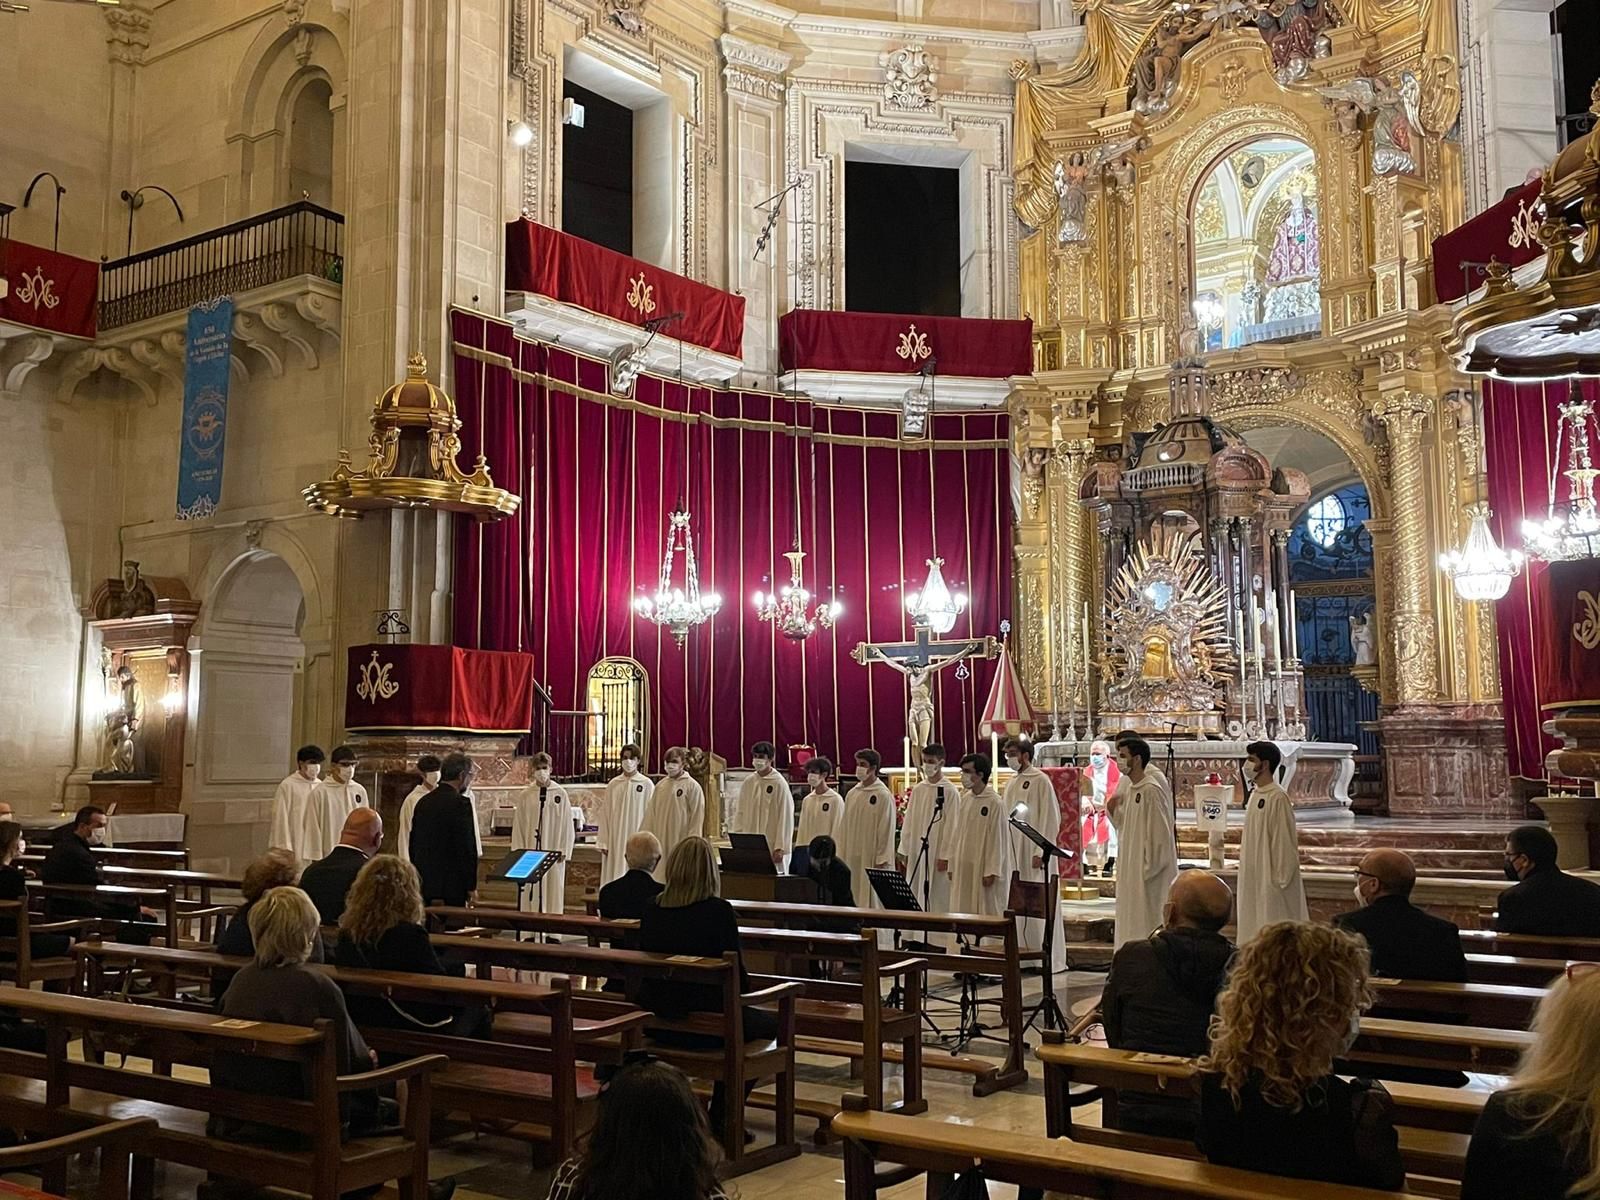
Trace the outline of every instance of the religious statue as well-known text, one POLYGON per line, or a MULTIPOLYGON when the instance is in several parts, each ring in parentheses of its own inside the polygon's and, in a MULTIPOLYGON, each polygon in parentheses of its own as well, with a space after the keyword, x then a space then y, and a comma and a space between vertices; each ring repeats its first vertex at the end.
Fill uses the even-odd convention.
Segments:
POLYGON ((994 637, 946 641, 933 639, 927 626, 917 625, 916 640, 906 643, 859 643, 850 654, 861 665, 876 663, 888 666, 906 676, 910 693, 908 711, 908 737, 913 748, 918 750, 932 740, 935 709, 931 689, 931 676, 937 671, 970 658, 994 658, 999 651, 994 637))
POLYGON ((1083 151, 1074 151, 1066 160, 1055 163, 1054 184, 1058 199, 1058 244, 1079 244, 1089 240, 1085 221, 1087 206, 1087 183, 1091 170, 1083 151))
POLYGON ((123 663, 114 675, 116 691, 111 692, 111 681, 108 680, 108 710, 105 717, 105 772, 122 775, 134 774, 136 741, 140 734, 144 718, 144 701, 142 688, 130 667, 123 663))
POLYGON ((1268 261, 1266 282, 1270 285, 1320 276, 1320 240, 1317 216, 1312 202, 1307 196, 1305 186, 1297 186, 1289 195, 1289 208, 1277 228, 1268 261))
POLYGON ((1257 12, 1256 25, 1271 52, 1278 81, 1286 85, 1303 79, 1309 73, 1309 59, 1328 56, 1332 46, 1324 31, 1338 22, 1332 9, 1324 0, 1280 0, 1280 3, 1264 6, 1257 12))
POLYGON ((1358 617, 1353 615, 1348 618, 1352 647, 1354 651, 1354 665, 1359 666, 1375 665, 1374 634, 1372 626, 1372 614, 1369 612, 1358 617))
POLYGON ((1189 49, 1210 35, 1216 24, 1215 19, 1209 19, 1197 8, 1168 11, 1157 25, 1149 47, 1133 65, 1133 111, 1147 115, 1158 115, 1168 108, 1179 78, 1182 59, 1189 49))
POLYGON ((155 598, 154 592, 142 577, 139 561, 128 560, 124 562, 121 593, 115 615, 117 619, 127 619, 150 615, 154 612, 155 598))
POLYGON ((1340 110, 1353 106, 1362 113, 1373 115, 1373 137, 1372 168, 1376 175, 1415 174, 1419 168, 1414 151, 1414 136, 1421 128, 1421 83, 1413 71, 1402 71, 1398 85, 1382 77, 1359 77, 1337 86, 1317 88, 1318 93, 1335 103, 1335 113, 1343 132, 1347 120, 1339 116, 1340 110))

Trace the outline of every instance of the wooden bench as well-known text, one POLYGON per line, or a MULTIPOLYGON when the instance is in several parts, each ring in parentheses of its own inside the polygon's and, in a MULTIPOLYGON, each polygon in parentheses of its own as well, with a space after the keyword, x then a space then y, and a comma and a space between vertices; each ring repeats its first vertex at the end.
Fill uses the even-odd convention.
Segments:
POLYGON ((441 1055, 418 1057, 385 1069, 338 1076, 336 1030, 323 1020, 314 1028, 222 1019, 211 1013, 180 1012, 78 996, 15 989, 5 997, 7 1005, 44 1028, 48 1049, 41 1053, 0 1048, 0 1121, 25 1130, 55 1135, 134 1116, 155 1118, 160 1128, 146 1133, 135 1152, 134 1193, 149 1196, 151 1160, 174 1162, 259 1186, 281 1187, 310 1194, 316 1200, 335 1200, 343 1193, 396 1180, 402 1200, 426 1200, 431 1074, 446 1063, 441 1055), (158 1074, 129 1066, 131 1056, 209 1069, 213 1056, 226 1051, 298 1066, 308 1083, 309 1099, 241 1093, 182 1076, 158 1074), (409 1085, 405 1127, 399 1135, 340 1141, 340 1096, 403 1081, 409 1085), (266 1125, 304 1139, 306 1149, 225 1140, 208 1134, 208 1119, 214 1116, 266 1125), (120 1067, 69 1058, 68 1043, 82 1035, 122 1052, 120 1067))
MULTIPOLYGON (((132 868, 167 869, 187 869, 190 863, 187 849, 160 849, 137 847, 115 847, 93 846, 91 852, 101 867, 118 866, 132 868)), ((49 841, 29 837, 29 844, 40 848, 21 856, 19 861, 35 868, 43 862, 49 841)))
POLYGON ((1466 953, 1469 982, 1519 985, 1531 987, 1547 987, 1563 974, 1573 961, 1562 958, 1545 958, 1483 953, 1466 953))
POLYGON ((139 923, 131 920, 95 914, 73 912, 73 908, 89 903, 117 904, 129 908, 149 907, 159 911, 163 922, 161 926, 150 925, 154 936, 177 928, 179 906, 176 888, 170 885, 158 887, 140 887, 103 883, 98 885, 50 884, 37 880, 27 880, 29 898, 37 898, 46 921, 74 918, 99 921, 103 930, 139 923))
POLYGON ((1416 1194, 1380 1191, 1271 1176, 1187 1160, 1039 1136, 869 1111, 862 1099, 835 1118, 832 1130, 845 1141, 844 1200, 872 1200, 878 1188, 926 1173, 928 1200, 940 1200, 955 1175, 978 1166, 988 1179, 1030 1188, 1109 1200, 1321 1200, 1403 1200, 1416 1194), (883 1170, 885 1164, 898 1165, 903 1171, 883 1170))
MULTIPOLYGON (((494 968, 567 975, 581 979, 622 978, 631 998, 645 980, 667 980, 713 986, 722 991, 721 1011, 691 1014, 679 1020, 652 1016, 646 1027, 646 1046, 659 1058, 677 1066, 693 1078, 724 1085, 728 1097, 721 1129, 715 1130, 727 1156, 726 1175, 738 1175, 800 1154, 795 1135, 795 1084, 794 1073, 795 1003, 801 989, 797 983, 780 983, 742 994, 738 956, 732 953, 717 959, 441 934, 430 938, 437 950, 475 965, 480 978, 488 978, 494 968), (774 1083, 775 1142, 755 1150, 745 1148, 744 1084, 772 1078, 774 1083), (776 1008, 776 1037, 744 1041, 743 1013, 760 1008, 776 1008), (649 1036, 651 1029, 716 1038, 721 1045, 710 1049, 686 1049, 649 1036)), ((586 1012, 612 1015, 635 1010, 633 1004, 595 989, 584 994, 579 1006, 586 1012)))
POLYGON ((1600 938, 1566 937, 1501 933, 1491 929, 1461 931, 1462 948, 1469 953, 1482 953, 1524 957, 1596 962, 1600 960, 1600 938))
POLYGON ((128 1200, 131 1153, 158 1126, 152 1118, 135 1118, 98 1125, 58 1137, 0 1149, 0 1176, 40 1167, 41 1184, 49 1194, 64 1196, 69 1161, 75 1155, 99 1152, 97 1200, 128 1200))
POLYGON ((1526 1029, 1537 1005, 1545 996, 1545 988, 1501 984, 1375 979, 1371 981, 1377 995, 1377 1009, 1459 1018, 1469 1025, 1509 1029, 1526 1029))
POLYGON ((34 984, 71 984, 78 966, 71 953, 61 956, 35 958, 32 951, 32 934, 81 935, 98 927, 95 920, 82 918, 52 922, 40 921, 30 910, 29 904, 23 900, 0 901, 0 923, 15 928, 12 936, 0 938, 0 978, 26 990, 34 984))
POLYGON ((1368 1016, 1361 1019, 1358 1038, 1341 1060, 1348 1064, 1384 1064, 1458 1070, 1468 1072, 1506 1074, 1513 1069, 1534 1036, 1526 1031, 1408 1021, 1368 1016))

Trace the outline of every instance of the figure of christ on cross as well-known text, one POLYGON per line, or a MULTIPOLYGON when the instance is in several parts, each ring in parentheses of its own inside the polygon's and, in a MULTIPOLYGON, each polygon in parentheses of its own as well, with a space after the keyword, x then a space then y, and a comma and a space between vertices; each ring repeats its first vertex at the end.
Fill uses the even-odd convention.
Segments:
POLYGON ((918 624, 914 641, 890 643, 859 643, 850 654, 861 665, 879 663, 889 666, 905 675, 909 686, 908 735, 914 752, 933 740, 934 707, 931 692, 931 676, 939 670, 969 658, 994 659, 999 652, 999 643, 992 637, 963 640, 940 640, 932 637, 929 627, 918 624))

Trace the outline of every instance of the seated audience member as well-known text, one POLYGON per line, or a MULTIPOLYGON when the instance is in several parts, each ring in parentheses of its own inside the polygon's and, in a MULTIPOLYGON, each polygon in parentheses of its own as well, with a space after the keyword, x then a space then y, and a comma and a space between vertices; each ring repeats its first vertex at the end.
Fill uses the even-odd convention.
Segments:
MULTIPOLYGON (((465 976, 464 966, 443 963, 434 950, 425 927, 419 875, 412 864, 394 855, 379 855, 364 864, 350 889, 342 916, 334 960, 338 967, 432 975, 465 976)), ((481 1036, 487 1033, 489 1010, 477 1004, 468 1008, 352 993, 346 1000, 357 1025, 427 1030, 462 1036, 481 1036)))
POLYGON ((1512 830, 1504 847, 1506 875, 1517 883, 1499 895, 1496 930, 1506 933, 1569 937, 1600 937, 1600 886, 1564 872, 1557 865, 1557 843, 1551 832, 1540 826, 1528 825, 1512 830))
MULTIPOLYGON (((1229 920, 1233 897, 1225 882, 1208 872, 1193 869, 1181 871, 1169 890, 1161 928, 1145 939, 1124 943, 1114 955, 1100 1003, 1107 1041, 1112 1048, 1197 1058, 1208 1051, 1208 1029, 1234 947, 1220 932, 1229 920)), ((1118 1101, 1116 1127, 1161 1136, 1192 1137, 1196 1128, 1193 1105, 1187 1100, 1129 1095, 1118 1101)))
POLYGON ((306 866, 301 876, 300 887, 313 900, 324 926, 338 925, 346 904, 346 897, 358 874, 381 845, 383 833, 382 818, 376 810, 365 805, 352 810, 345 820, 338 844, 323 858, 306 866))
POLYGON ((624 849, 627 871, 601 888, 598 894, 598 909, 601 917, 610 920, 639 920, 651 901, 660 894, 664 886, 653 878, 653 874, 661 859, 660 841, 650 831, 639 831, 628 837, 624 849))
POLYGON ((1461 982, 1467 981, 1466 963, 1457 926, 1412 905, 1409 898, 1416 881, 1416 869, 1410 857, 1397 849, 1382 849, 1369 852, 1362 860, 1356 872, 1356 895, 1360 908, 1334 917, 1335 926, 1364 938, 1369 948, 1371 973, 1376 977, 1461 982))
POLYGON ((1508 1088, 1488 1098, 1469 1145, 1461 1193, 1462 1200, 1593 1200, 1600 1195, 1600 969, 1584 964, 1571 966, 1566 976, 1556 981, 1538 1007, 1532 1023, 1535 1040, 1526 1050, 1508 1088))
POLYGON ((1302 922, 1279 922, 1267 926, 1237 952, 1211 1028, 1211 1050, 1202 1064, 1200 1115, 1196 1141, 1211 1163, 1267 1173, 1393 1191, 1405 1183, 1391 1099, 1381 1085, 1365 1080, 1346 1081, 1333 1073, 1333 1062, 1352 1043, 1362 1011, 1372 1002, 1366 946, 1356 937, 1331 927, 1302 922))
POLYGON ((580 1155, 564 1162, 557 1171, 546 1200, 727 1200, 715 1175, 721 1155, 687 1077, 669 1064, 647 1061, 624 1065, 601 1095, 598 1117, 580 1155))
MULTIPOLYGON (((737 913, 720 895, 720 877, 712 845, 703 837, 691 836, 679 842, 667 856, 665 889, 645 911, 640 924, 640 949, 649 952, 717 958, 740 949, 737 913)), ((669 1020, 697 1012, 721 1012, 723 995, 717 985, 652 979, 643 982, 638 999, 640 1006, 669 1020)), ((777 1034, 774 1014, 748 1008, 743 1013, 745 1041, 769 1039, 777 1034)), ((660 1042, 692 1048, 714 1048, 723 1044, 717 1036, 658 1029, 652 1033, 660 1042)), ((723 1083, 714 1085, 710 1114, 713 1129, 720 1129, 727 1097, 723 1083)), ((741 991, 750 991, 749 976, 740 960, 741 991)))
MULTIPOLYGON (((240 889, 245 903, 225 922, 216 945, 217 953, 238 957, 254 957, 254 946, 250 931, 249 916, 255 903, 270 890, 279 887, 296 885, 299 865, 292 850, 274 847, 247 865, 242 877, 240 889)), ((218 968, 212 972, 213 994, 220 999, 235 974, 234 970, 218 968)), ((308 961, 321 964, 326 957, 320 934, 312 948, 308 961)))
MULTIPOLYGON (((78 809, 71 824, 55 831, 52 843, 40 868, 40 877, 43 883, 57 885, 96 886, 103 882, 92 847, 103 844, 108 820, 106 811, 92 804, 78 809)), ((49 903, 52 917, 88 917, 127 922, 149 923, 157 920, 154 912, 137 904, 96 897, 54 896, 49 903)), ((125 926, 118 939, 135 944, 147 944, 154 931, 125 926)))
MULTIPOLYGON (((15 900, 27 904, 26 873, 20 861, 27 848, 22 826, 14 821, 0 819, 0 900, 15 900)), ((66 934, 56 933, 32 934, 29 943, 30 954, 34 959, 60 957, 70 953, 71 940, 66 934)), ((15 937, 16 921, 13 917, 0 915, 0 937, 15 937)), ((0 957, 12 957, 0 953, 0 957)))
POLYGON ((857 907, 852 885, 852 874, 849 866, 837 857, 837 845, 831 836, 824 834, 813 837, 808 846, 809 865, 808 876, 817 888, 817 903, 842 907, 857 907))

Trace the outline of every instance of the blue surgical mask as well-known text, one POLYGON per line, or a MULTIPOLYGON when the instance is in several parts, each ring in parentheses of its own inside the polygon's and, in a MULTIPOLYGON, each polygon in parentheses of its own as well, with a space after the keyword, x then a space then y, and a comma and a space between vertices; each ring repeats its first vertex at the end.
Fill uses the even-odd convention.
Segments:
POLYGON ((1106 764, 1106 756, 1102 753, 1095 753, 1090 755, 1090 762, 1092 766, 1097 768, 1102 767, 1106 764))

